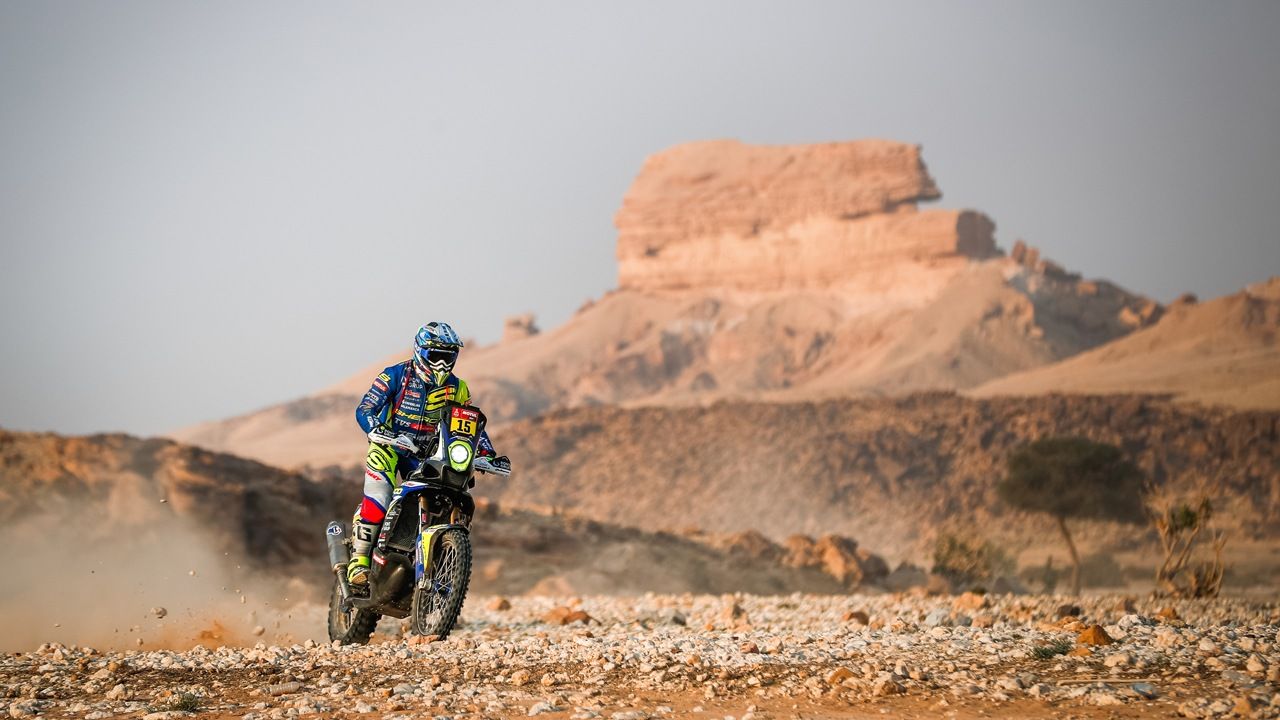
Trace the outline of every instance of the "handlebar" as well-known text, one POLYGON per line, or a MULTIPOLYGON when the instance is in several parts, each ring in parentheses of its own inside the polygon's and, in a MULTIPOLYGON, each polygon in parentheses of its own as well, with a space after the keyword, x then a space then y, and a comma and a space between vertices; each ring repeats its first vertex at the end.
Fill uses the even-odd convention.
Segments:
MULTIPOLYGON (((370 441, 379 444, 394 447, 416 455, 420 452, 420 448, 409 435, 393 435, 384 429, 378 428, 367 434, 370 441)), ((473 462, 473 467, 480 472, 507 477, 511 475, 509 464, 504 465, 494 465, 488 457, 477 457, 473 462)))

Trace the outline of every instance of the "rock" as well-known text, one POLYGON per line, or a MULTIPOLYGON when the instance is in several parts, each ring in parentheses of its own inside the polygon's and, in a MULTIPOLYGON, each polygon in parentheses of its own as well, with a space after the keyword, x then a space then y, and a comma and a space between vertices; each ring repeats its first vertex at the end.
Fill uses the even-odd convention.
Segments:
POLYGON ((804 535, 790 536, 784 543, 785 556, 782 561, 785 565, 800 568, 819 568, 849 588, 864 584, 878 582, 889 575, 888 565, 882 558, 859 548, 857 542, 849 538, 836 535, 825 535, 816 540, 804 535))
POLYGON ((120 700, 124 698, 126 693, 124 684, 117 684, 113 687, 105 695, 106 700, 120 700))
POLYGON ((855 610, 851 611, 847 611, 842 617, 843 622, 851 622, 865 626, 870 624, 870 617, 865 611, 859 610, 855 610))
POLYGON ((302 688, 302 683, 296 682, 287 682, 278 684, 268 685, 267 690, 268 694, 272 696, 279 696, 299 692, 302 688))
POLYGON ((1015 242, 1010 251, 1010 258, 1016 263, 1023 264, 1027 253, 1027 244, 1020 238, 1015 241, 1015 242))
POLYGON ((1070 617, 1080 618, 1083 614, 1083 610, 1078 605, 1070 604, 1065 604, 1060 606, 1059 606, 1055 612, 1056 617, 1060 619, 1070 617))
POLYGON ((1179 620, 1181 619, 1176 609, 1171 606, 1165 606, 1155 613, 1154 617, 1159 620, 1166 621, 1179 620))
POLYGON ((1159 691, 1153 684, 1144 682, 1130 684, 1131 690, 1143 698, 1148 699, 1155 699, 1159 697, 1159 691))
POLYGON ((1128 652, 1120 652, 1107 655, 1104 659, 1104 665, 1109 668, 1124 667, 1132 664, 1132 655, 1128 652))
POLYGON ((854 677, 854 673, 846 667, 837 667, 827 673, 824 677, 824 681, 829 685, 837 685, 849 678, 854 677))
POLYGON ((1220 645, 1209 638, 1203 638, 1198 644, 1197 648, 1200 654, 1211 657, 1219 655, 1222 653, 1222 649, 1220 645))
POLYGON ((974 611, 988 607, 988 601, 985 595, 972 592, 965 592, 958 596, 953 602, 953 607, 960 610, 974 611))
POLYGON ((950 613, 946 610, 941 608, 937 608, 932 610, 927 614, 923 624, 927 627, 939 627, 951 625, 951 620, 950 613))
POLYGON ((500 612, 511 609, 512 605, 508 599, 504 597, 495 597, 486 606, 489 611, 500 612))
POLYGON ((1076 643, 1082 645, 1103 646, 1112 644, 1114 641, 1100 625, 1092 625, 1087 628, 1077 636, 1076 643))
POLYGON ((532 313, 505 318, 501 340, 502 344, 538 335, 540 331, 536 324, 535 317, 532 313))
POLYGON ((754 642, 748 641, 740 644, 740 651, 745 654, 754 654, 760 652, 760 647, 754 642))
POLYGON ((1234 715, 1247 718, 1253 716, 1256 708, 1254 701, 1247 695, 1241 695, 1236 700, 1231 710, 1234 715))
POLYGON ((560 712, 562 709, 546 702, 537 702, 528 709, 527 716, 531 717, 546 713, 560 712))
POLYGON ((526 670, 522 669, 518 669, 511 674, 509 678, 510 683, 515 686, 522 686, 528 683, 530 678, 530 673, 526 670))
POLYGON ((722 624, 732 627, 742 625, 749 625, 749 618, 745 609, 735 599, 724 606, 719 615, 719 619, 722 624))
POLYGON ((873 688, 873 695, 878 696, 898 695, 905 692, 905 686, 898 682, 890 679, 881 679, 876 682, 873 688))
POLYGON ((563 606, 558 606, 543 616, 543 620, 549 624, 565 626, 574 623, 588 624, 593 618, 584 611, 573 609, 563 606))
POLYGON ((29 701, 13 702, 8 708, 8 713, 11 718, 22 718, 36 715, 38 711, 38 704, 34 701, 29 701))
POLYGON ((255 636, 262 636, 265 632, 265 627, 259 625, 252 628, 252 634, 255 636))
POLYGON ((418 646, 431 644, 440 640, 439 636, 434 634, 429 635, 412 635, 407 639, 406 644, 412 646, 418 646))
POLYGON ((1157 647, 1164 648, 1170 648, 1175 647, 1180 644, 1182 640, 1182 636, 1178 631, 1168 627, 1163 627, 1156 631, 1154 638, 1154 643, 1157 647))
POLYGON ((166 608, 162 607, 152 607, 150 613, 158 619, 161 619, 167 616, 168 612, 166 608))
POLYGON ((1258 655, 1251 655, 1246 662, 1245 668, 1251 673, 1260 674, 1265 672, 1267 666, 1258 655))

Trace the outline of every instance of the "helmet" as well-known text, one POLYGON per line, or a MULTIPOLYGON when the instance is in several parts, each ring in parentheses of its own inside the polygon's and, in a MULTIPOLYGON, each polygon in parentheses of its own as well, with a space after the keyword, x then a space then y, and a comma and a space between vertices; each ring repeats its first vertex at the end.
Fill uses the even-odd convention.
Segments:
POLYGON ((452 371, 463 343, 457 334, 446 322, 430 322, 419 329, 416 335, 413 362, 414 371, 420 379, 430 385, 442 385, 447 379, 452 371))

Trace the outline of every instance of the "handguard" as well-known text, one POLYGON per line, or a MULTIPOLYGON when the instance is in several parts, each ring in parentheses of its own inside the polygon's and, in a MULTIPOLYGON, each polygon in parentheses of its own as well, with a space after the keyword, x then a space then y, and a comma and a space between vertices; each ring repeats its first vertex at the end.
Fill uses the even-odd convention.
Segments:
POLYGON ((369 440, 375 443, 387 446, 391 446, 408 452, 414 454, 418 453, 419 449, 413 439, 406 435, 402 435, 394 436, 382 429, 375 429, 368 434, 369 440))
POLYGON ((495 458, 491 458, 486 456, 476 458, 473 467, 478 471, 501 476, 507 477, 511 475, 511 470, 509 461, 499 464, 494 463, 495 458))

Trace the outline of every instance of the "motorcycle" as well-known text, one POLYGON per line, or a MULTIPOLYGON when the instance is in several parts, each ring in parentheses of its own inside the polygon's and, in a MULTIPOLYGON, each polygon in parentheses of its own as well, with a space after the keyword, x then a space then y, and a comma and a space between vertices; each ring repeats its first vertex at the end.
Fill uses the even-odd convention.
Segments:
POLYGON ((329 559, 335 577, 329 605, 328 632, 330 640, 346 644, 366 644, 381 617, 409 618, 412 633, 445 639, 457 621, 467 592, 472 562, 470 527, 476 504, 468 491, 475 485, 474 474, 480 472, 509 476, 510 469, 475 456, 487 419, 478 408, 449 401, 434 435, 427 438, 420 447, 411 437, 375 431, 371 440, 396 449, 416 462, 393 493, 372 552, 369 582, 362 586, 351 586, 346 577, 353 542, 339 521, 331 521, 326 529, 329 559))

